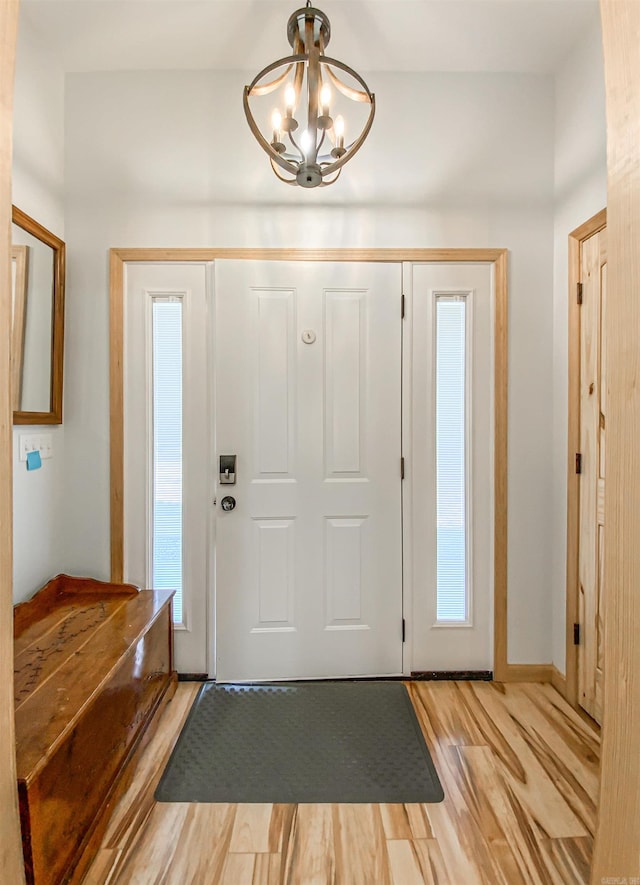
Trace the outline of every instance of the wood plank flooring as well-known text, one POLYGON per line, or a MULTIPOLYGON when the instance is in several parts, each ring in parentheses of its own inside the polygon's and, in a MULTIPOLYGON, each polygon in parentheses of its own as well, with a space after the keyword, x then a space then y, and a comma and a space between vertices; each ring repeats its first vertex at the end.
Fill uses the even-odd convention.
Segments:
POLYGON ((153 792, 199 686, 183 682, 163 716, 157 732, 137 767, 130 785, 114 812, 97 856, 85 879, 85 885, 320 885, 566 885, 588 883, 595 823, 600 743, 598 735, 567 704, 550 685, 474 683, 416 682, 407 685, 445 792, 444 803, 424 805, 257 805, 155 803, 153 792))

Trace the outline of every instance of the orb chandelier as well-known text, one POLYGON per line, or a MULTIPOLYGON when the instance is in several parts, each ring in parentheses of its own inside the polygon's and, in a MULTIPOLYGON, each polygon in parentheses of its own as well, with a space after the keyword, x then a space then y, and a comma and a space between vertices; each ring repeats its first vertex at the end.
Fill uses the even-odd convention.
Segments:
POLYGON ((344 165, 361 147, 370 130, 375 112, 375 98, 361 76, 345 64, 324 54, 330 39, 331 28, 328 17, 308 0, 306 7, 296 10, 288 19, 287 34, 293 53, 266 66, 244 90, 243 104, 248 123, 257 141, 269 157, 274 172, 278 178, 288 184, 309 188, 326 186, 336 181, 344 165), (263 125, 258 124, 250 106, 250 99, 265 97, 279 90, 280 104, 272 108, 271 119, 260 117, 263 125), (359 122, 359 135, 350 142, 347 138, 347 126, 342 109, 349 113, 349 122, 359 122), (351 102, 361 109, 357 112, 351 102))

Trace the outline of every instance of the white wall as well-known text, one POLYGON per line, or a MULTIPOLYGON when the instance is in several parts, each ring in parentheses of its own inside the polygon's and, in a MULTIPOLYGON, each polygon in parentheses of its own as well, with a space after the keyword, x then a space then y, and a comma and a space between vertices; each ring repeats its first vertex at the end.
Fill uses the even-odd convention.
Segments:
MULTIPOLYGON (((45 44, 21 17, 17 51, 14 126, 13 203, 64 240, 64 72, 48 52, 45 44)), ((63 483, 64 427, 50 427, 45 430, 52 435, 54 458, 43 462, 41 470, 27 472, 25 463, 18 460, 18 440, 21 433, 39 432, 40 427, 14 427, 14 601, 19 602, 27 598, 64 567, 64 556, 62 547, 63 521, 61 515, 64 504, 63 483)))
POLYGON ((65 532, 65 568, 106 578, 109 568, 108 251, 109 246, 424 247, 450 246, 505 247, 510 249, 509 466, 509 658, 516 663, 550 661, 552 491, 550 427, 552 423, 553 78, 528 75, 466 74, 366 75, 377 96, 378 114, 370 138, 335 187, 304 192, 278 183, 249 132, 240 105, 246 74, 198 71, 68 75, 66 99, 66 237, 69 250, 65 430, 67 448, 65 532))
POLYGON ((598 19, 577 45, 556 77, 554 182, 555 198, 554 223, 553 358, 553 522, 552 580, 553 662, 564 674, 566 663, 565 629, 566 625, 566 539, 568 364, 568 234, 606 206, 606 135, 604 79, 600 25, 598 19))

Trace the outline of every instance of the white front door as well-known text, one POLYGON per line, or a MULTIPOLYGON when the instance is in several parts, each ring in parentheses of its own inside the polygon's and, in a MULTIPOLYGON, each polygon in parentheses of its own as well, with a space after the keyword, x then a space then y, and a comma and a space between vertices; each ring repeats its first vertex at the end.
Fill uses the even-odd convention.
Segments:
POLYGON ((304 262, 215 261, 216 455, 236 455, 236 485, 218 484, 216 546, 216 677, 225 681, 402 674, 401 437, 401 265, 395 264, 304 262), (225 495, 235 498, 236 508, 226 512, 220 505, 225 495))

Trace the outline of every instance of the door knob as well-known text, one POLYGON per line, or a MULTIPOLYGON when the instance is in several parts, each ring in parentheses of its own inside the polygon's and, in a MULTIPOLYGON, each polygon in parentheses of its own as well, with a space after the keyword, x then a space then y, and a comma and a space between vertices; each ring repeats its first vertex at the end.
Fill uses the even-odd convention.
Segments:
POLYGON ((236 501, 234 497, 230 496, 224 496, 221 501, 221 507, 224 512, 229 512, 235 509, 236 505, 236 501))

